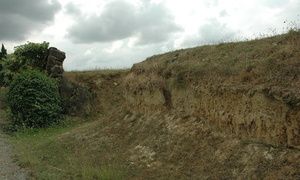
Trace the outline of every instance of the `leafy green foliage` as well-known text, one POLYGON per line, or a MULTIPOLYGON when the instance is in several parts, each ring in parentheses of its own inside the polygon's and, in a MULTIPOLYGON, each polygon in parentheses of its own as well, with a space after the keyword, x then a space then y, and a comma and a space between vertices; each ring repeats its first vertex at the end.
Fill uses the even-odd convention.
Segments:
POLYGON ((7 55, 7 51, 4 46, 2 43, 2 45, 0 54, 0 86, 3 86, 5 84, 4 81, 4 74, 2 73, 1 72, 3 70, 3 66, 1 62, 2 62, 2 58, 5 58, 7 55))
POLYGON ((8 54, 4 59, 3 57, 1 62, 0 63, 1 68, 2 66, 2 70, 0 72, 0 86, 8 86, 12 80, 15 75, 15 74, 19 73, 19 70, 21 66, 19 61, 17 60, 15 55, 13 54, 8 54))
POLYGON ((15 126, 34 127, 46 127, 58 122, 61 117, 61 113, 62 109, 59 102, 61 102, 59 93, 57 83, 56 81, 48 77, 40 72, 31 70, 27 70, 22 72, 16 76, 10 85, 8 96, 8 104, 10 108, 12 113, 12 118, 15 126))
POLYGON ((15 75, 24 70, 30 69, 34 69, 40 71, 44 71, 47 63, 46 59, 48 50, 49 44, 48 42, 38 43, 27 42, 29 43, 15 47, 15 53, 6 55, 6 49, 2 45, 1 54, 5 54, 0 62, 0 86, 8 86, 12 80, 15 75))
POLYGON ((21 67, 26 68, 30 67, 37 70, 41 71, 45 69, 46 65, 46 58, 49 45, 49 42, 37 43, 28 42, 27 44, 22 45, 15 47, 15 51, 14 54, 15 54, 17 59, 20 61, 21 67))

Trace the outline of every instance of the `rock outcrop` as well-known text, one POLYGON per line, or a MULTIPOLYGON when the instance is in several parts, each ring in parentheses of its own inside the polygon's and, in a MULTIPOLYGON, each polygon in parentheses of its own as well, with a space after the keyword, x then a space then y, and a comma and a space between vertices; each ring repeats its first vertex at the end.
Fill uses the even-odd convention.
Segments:
POLYGON ((63 107, 64 113, 70 115, 88 115, 90 111, 90 100, 88 96, 89 92, 79 84, 71 81, 66 77, 63 75, 61 79, 60 88, 60 93, 63 99, 62 105, 63 107))
POLYGON ((50 47, 48 50, 47 63, 46 68, 48 76, 54 78, 61 78, 62 76, 64 71, 63 66, 63 61, 64 61, 66 57, 65 52, 63 52, 54 47, 50 47))
POLYGON ((88 95, 89 92, 79 84, 71 81, 67 79, 64 75, 63 63, 66 57, 65 53, 54 47, 50 47, 48 50, 47 63, 46 70, 49 77, 59 79, 60 83, 60 93, 63 101, 62 104, 63 109, 65 114, 72 115, 86 115, 89 111, 90 101, 88 95))

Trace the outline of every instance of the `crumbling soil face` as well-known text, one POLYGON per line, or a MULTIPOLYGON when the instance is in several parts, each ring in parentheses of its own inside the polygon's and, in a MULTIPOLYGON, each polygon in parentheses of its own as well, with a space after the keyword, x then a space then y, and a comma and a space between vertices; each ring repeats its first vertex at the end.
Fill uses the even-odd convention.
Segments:
POLYGON ((126 98, 127 108, 137 113, 148 114, 151 112, 156 112, 162 110, 170 111, 170 109, 176 112, 181 112, 182 116, 193 116, 206 119, 206 126, 214 128, 219 128, 223 131, 229 134, 234 134, 242 137, 245 139, 254 141, 258 143, 262 142, 271 145, 281 147, 287 147, 300 148, 300 135, 299 131, 300 127, 299 111, 299 107, 287 104, 279 97, 275 98, 271 96, 266 92, 268 88, 254 86, 251 88, 243 88, 236 86, 230 86, 220 85, 218 86, 202 86, 194 87, 190 86, 180 89, 176 88, 164 89, 154 89, 141 88, 134 91, 127 89, 126 94, 126 98))
MULTIPOLYGON (((27 176, 27 173, 19 166, 18 165, 16 159, 13 158, 14 154, 13 153, 13 149, 10 145, 9 140, 9 136, 3 133, 2 128, 0 128, 0 179, 7 180, 25 180, 27 176)), ((6 104, 5 99, 5 89, 0 89, 0 125, 1 125, 6 122, 4 115, 5 115, 6 104)))
MULTIPOLYGON (((153 87, 149 92, 145 87, 128 93, 124 86, 119 84, 124 81, 121 76, 96 74, 87 76, 82 75, 81 80, 89 83, 96 94, 93 117, 94 121, 57 137, 59 141, 64 142, 67 148, 71 148, 73 152, 78 152, 100 166, 108 162, 120 165, 126 172, 126 179, 243 179, 300 179, 300 151, 296 148, 289 148, 272 145, 243 134, 229 132, 225 127, 210 122, 208 116, 202 116, 192 111, 201 105, 190 91, 165 92, 161 89, 153 87)), ((229 119, 216 112, 215 117, 224 117, 224 123, 229 119)), ((234 98, 234 93, 230 97, 223 92, 225 99, 234 98)), ((239 104, 234 101, 229 105, 235 105, 237 110, 239 104)), ((260 96, 250 96, 259 102, 260 96)), ((219 103, 224 109, 226 101, 219 103)), ((202 103, 208 103, 209 101, 202 98, 202 103)), ((241 99, 238 95, 234 100, 241 99)), ((279 102, 275 101, 274 107, 279 102)), ((210 101, 211 106, 215 105, 210 101)))
POLYGON ((163 112, 158 114, 146 115, 138 118, 134 115, 130 117, 126 116, 124 119, 126 125, 123 127, 130 132, 125 137, 134 139, 128 149, 128 158, 133 168, 140 172, 140 177, 147 177, 149 179, 295 179, 299 178, 300 172, 299 150, 291 149, 285 149, 249 142, 222 132, 220 129, 210 129, 205 126, 205 119, 200 119, 196 117, 190 116, 183 117, 175 112, 170 114, 163 112))
MULTIPOLYGON (((124 119, 132 123, 128 129, 133 137, 138 137, 135 146, 131 147, 132 156, 131 160, 136 168, 143 168, 142 172, 154 179, 281 179, 300 179, 300 152, 299 147, 300 143, 299 132, 300 123, 299 116, 299 108, 285 103, 283 96, 276 97, 269 94, 272 88, 255 86, 245 87, 220 85, 194 86, 188 84, 183 87, 172 87, 169 80, 164 81, 167 85, 161 88, 153 88, 147 80, 143 80, 148 84, 140 84, 140 86, 128 85, 126 91, 126 108, 132 110, 134 114, 143 114, 142 118, 128 117, 124 119)), ((141 74, 137 75, 131 79, 137 79, 141 74)), ((285 92, 279 86, 278 91, 285 92)))
POLYGON ((182 112, 183 116, 191 115, 205 120, 208 127, 221 129, 229 134, 233 134, 258 143, 263 143, 278 147, 290 147, 300 149, 300 94, 298 90, 300 86, 298 72, 293 70, 299 70, 299 42, 300 33, 298 32, 247 42, 222 44, 214 46, 206 46, 177 51, 151 57, 140 63, 134 65, 125 80, 125 95, 126 107, 136 113, 150 114, 161 110, 182 112), (280 44, 274 43, 278 41, 282 42, 280 44))
POLYGON ((151 114, 130 114, 132 113, 121 111, 117 111, 109 118, 102 118, 66 133, 58 136, 58 140, 65 143, 67 148, 72 148, 72 152, 79 152, 81 156, 85 156, 100 166, 108 162, 120 165, 126 172, 126 179, 238 179, 242 180, 247 179, 299 179, 300 175, 300 151, 296 149, 280 148, 276 147, 244 140, 238 137, 224 133, 219 129, 210 129, 205 126, 205 119, 201 119, 193 116, 182 116, 175 112, 170 113, 164 112, 159 112, 151 114))

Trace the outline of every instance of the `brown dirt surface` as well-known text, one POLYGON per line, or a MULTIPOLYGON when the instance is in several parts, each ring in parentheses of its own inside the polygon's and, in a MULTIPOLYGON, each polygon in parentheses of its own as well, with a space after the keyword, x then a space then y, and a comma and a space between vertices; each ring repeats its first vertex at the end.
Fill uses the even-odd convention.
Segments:
MULTIPOLYGON (((189 115, 182 110, 173 108, 168 110, 164 108, 164 98, 162 94, 158 94, 155 89, 159 89, 159 80, 155 79, 151 87, 151 79, 146 87, 138 87, 132 92, 136 98, 131 98, 137 105, 129 106, 131 97, 124 92, 125 78, 131 74, 107 74, 82 72, 67 75, 77 81, 88 84, 97 95, 93 107, 93 117, 94 121, 57 136, 57 140, 63 144, 74 153, 74 157, 80 157, 101 166, 108 162, 120 165, 126 173, 126 179, 234 179, 263 179, 267 180, 280 179, 296 180, 300 178, 300 150, 293 148, 282 148, 259 142, 228 133, 223 128, 208 126, 206 117, 189 115)), ((187 99, 184 92, 175 98, 187 99)), ((139 76, 135 76, 132 78, 139 82, 139 76)), ((189 103, 182 101, 182 107, 189 103)))
POLYGON ((213 130, 205 127, 202 119, 198 119, 194 117, 182 117, 172 114, 161 113, 149 115, 133 114, 129 114, 125 115, 121 112, 117 112, 109 118, 99 118, 98 120, 77 128, 67 133, 60 135, 57 140, 65 144, 66 148, 72 149, 75 157, 84 157, 86 161, 91 161, 101 166, 108 162, 112 162, 121 165, 126 172, 126 177, 123 179, 131 179, 135 180, 144 179, 210 179, 238 179, 242 180, 247 179, 261 179, 270 180, 279 179, 296 180, 300 178, 300 151, 296 149, 280 148, 244 140, 234 136, 224 133, 217 129, 213 130))

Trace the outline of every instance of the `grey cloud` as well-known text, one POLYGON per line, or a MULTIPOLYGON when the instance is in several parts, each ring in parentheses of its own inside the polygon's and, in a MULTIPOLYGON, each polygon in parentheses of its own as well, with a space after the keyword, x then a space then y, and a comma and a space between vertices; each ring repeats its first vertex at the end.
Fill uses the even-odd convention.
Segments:
POLYGON ((236 33, 236 32, 228 27, 226 26, 228 25, 224 24, 216 19, 212 18, 214 19, 211 19, 205 24, 200 27, 199 32, 199 33, 201 37, 201 41, 205 42, 206 43, 216 43, 214 42, 225 40, 225 41, 228 40, 232 39, 236 33))
POLYGON ((81 11, 78 7, 78 5, 77 5, 72 2, 68 3, 65 7, 65 10, 66 14, 70 15, 79 16, 81 15, 81 11))
POLYGON ((182 43, 181 45, 180 43, 180 47, 183 48, 187 48, 201 45, 200 37, 195 35, 196 36, 189 36, 185 37, 182 43))
POLYGON ((137 45, 141 45, 155 43, 163 41, 167 39, 169 35, 180 30, 180 28, 173 21, 173 17, 168 13, 169 11, 161 4, 152 4, 147 1, 143 1, 143 4, 140 8, 126 1, 122 0, 119 0, 108 3, 100 16, 94 15, 87 17, 80 17, 76 24, 69 29, 69 36, 73 42, 79 43, 100 42, 104 42, 123 39, 136 36, 138 39, 136 43, 137 45))
POLYGON ((219 12, 219 16, 222 17, 228 16, 228 14, 226 10, 225 9, 219 12))
MULTIPOLYGON (((169 44, 165 42, 150 45, 146 48, 142 47, 131 48, 125 45, 124 45, 112 53, 106 51, 105 49, 113 44, 109 42, 103 43, 95 44, 95 46, 91 47, 91 44, 85 44, 77 45, 72 43, 68 45, 69 49, 64 50, 68 55, 68 51, 73 53, 69 53, 68 58, 64 62, 64 66, 67 71, 73 70, 77 69, 77 70, 101 68, 129 68, 135 63, 140 62, 148 57, 152 56, 154 54, 159 54, 165 52, 160 49, 164 46, 170 47, 170 50, 173 46, 173 44, 169 44), (88 49, 92 49, 91 54, 87 55, 85 53, 88 49)), ((127 44, 129 40, 124 40, 124 44, 127 44)))
POLYGON ((47 0, 38 0, 40 1, 32 0, 21 0, 23 1, 15 0, 0 0, 0 14, 1 18, 0 23, 0 40, 11 40, 15 41, 20 40, 24 40, 29 33, 33 30, 38 30, 43 27, 54 19, 55 14, 61 7, 57 0, 53 0, 49 4, 47 0))
POLYGON ((19 15, 15 15, 11 14, 11 15, 2 14, 1 16, 0 23, 0 40, 13 40, 11 41, 23 40, 25 36, 24 32, 30 32, 30 26, 27 25, 33 25, 32 21, 28 20, 28 19, 23 17, 19 15))
POLYGON ((234 37, 240 32, 234 30, 230 28, 225 24, 221 22, 217 19, 216 18, 212 18, 207 21, 207 23, 203 24, 199 29, 198 34, 191 36, 189 36, 185 37, 181 45, 183 47, 190 47, 197 46, 205 44, 212 44, 219 43, 222 41, 230 41, 234 39, 234 37))
POLYGON ((138 39, 136 43, 135 41, 135 45, 145 45, 154 43, 158 43, 167 40, 171 33, 175 31, 175 32, 180 29, 179 28, 171 24, 170 26, 166 25, 165 27, 149 26, 151 27, 141 28, 141 29, 140 33, 137 35, 138 39))
POLYGON ((139 30, 139 40, 135 43, 138 45, 142 45, 152 43, 156 43, 161 42, 168 39, 171 34, 182 30, 182 28, 177 25, 173 22, 173 18, 172 16, 165 7, 159 4, 146 4, 146 9, 139 18, 139 27, 136 28, 139 30))
POLYGON ((122 39, 132 35, 135 30, 136 26, 135 22, 136 22, 134 13, 135 9, 134 9, 133 5, 127 3, 122 1, 114 1, 106 6, 106 8, 100 16, 94 15, 87 17, 80 17, 75 25, 69 29, 69 34, 74 42, 81 43, 114 41, 112 40, 122 39))

